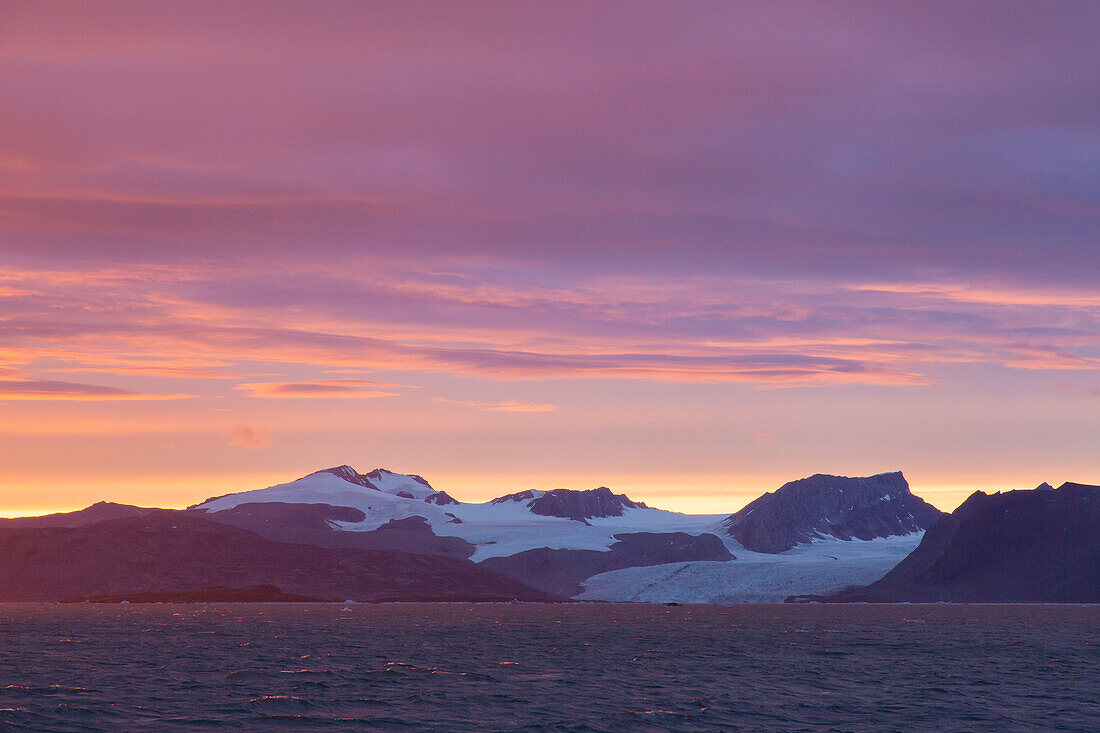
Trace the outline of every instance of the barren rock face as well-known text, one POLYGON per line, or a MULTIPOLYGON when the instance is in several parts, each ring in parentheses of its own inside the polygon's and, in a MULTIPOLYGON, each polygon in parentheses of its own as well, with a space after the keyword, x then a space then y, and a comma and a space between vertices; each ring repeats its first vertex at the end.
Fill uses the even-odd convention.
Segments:
MULTIPOLYGON (((317 473, 330 473, 347 482, 370 489, 378 489, 371 481, 371 474, 359 474, 353 467, 346 465, 324 469, 317 473)), ((378 471, 373 472, 376 479, 378 471)))
POLYGON ((542 492, 526 491, 504 496, 493 500, 493 504, 509 502, 527 502, 527 506, 533 514, 565 518, 580 521, 590 518, 615 517, 622 516, 624 509, 631 508, 646 508, 643 502, 634 502, 624 494, 614 494, 607 486, 589 490, 558 489, 542 492))
POLYGON ((353 548, 377 550, 393 550, 418 554, 433 554, 465 559, 473 555, 474 547, 460 538, 437 536, 423 517, 417 516, 390 521, 375 530, 350 532, 341 530, 337 522, 359 523, 366 517, 360 509, 322 504, 303 504, 272 502, 242 504, 227 510, 209 513, 202 510, 192 510, 200 517, 253 532, 270 540, 332 548, 353 548))
POLYGON ((811 477, 787 483, 778 490, 763 495, 723 521, 728 534, 749 550, 767 553, 780 553, 819 537, 833 537, 844 540, 856 539, 865 540, 920 531, 932 526, 944 515, 922 499, 911 494, 904 476, 897 472, 862 478, 851 478, 818 474, 811 477))
POLYGON ((1066 483, 1056 490, 1040 487, 1035 490, 987 494, 977 491, 950 515, 927 531, 919 547, 882 578, 869 586, 823 600, 846 601, 1095 603, 1100 602, 1100 486, 1066 483))
POLYGON ((77 527, 117 518, 140 516, 157 510, 153 508, 147 508, 102 501, 80 510, 34 517, 8 518, 0 518, 0 527, 77 527))
POLYGON ((296 504, 273 502, 259 502, 239 505, 230 509, 211 513, 202 512, 199 516, 248 530, 275 539, 264 532, 272 529, 295 530, 332 530, 334 521, 359 522, 365 519, 364 512, 350 507, 340 507, 324 504, 296 504))

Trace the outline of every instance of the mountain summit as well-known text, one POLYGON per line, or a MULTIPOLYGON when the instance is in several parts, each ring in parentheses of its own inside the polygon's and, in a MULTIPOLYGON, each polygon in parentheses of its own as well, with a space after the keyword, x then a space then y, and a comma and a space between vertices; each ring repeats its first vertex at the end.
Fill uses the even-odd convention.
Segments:
MULTIPOLYGON (((416 503, 420 502, 442 506, 460 503, 445 492, 436 490, 421 476, 413 474, 402 474, 380 468, 362 475, 348 464, 316 471, 292 482, 261 489, 215 496, 189 508, 210 511, 222 511, 244 503, 265 502, 314 503, 360 507, 365 495, 371 496, 383 505, 392 504, 392 500, 404 499, 416 503)), ((399 516, 409 516, 407 512, 399 516)))
POLYGON ((911 493, 902 472, 893 472, 857 478, 820 474, 787 483, 774 492, 766 493, 723 521, 726 532, 748 550, 766 553, 781 553, 797 545, 828 537, 844 540, 867 540, 922 531, 939 521, 945 514, 911 493))
POLYGON ((601 487, 589 490, 556 489, 547 491, 529 490, 508 495, 492 500, 491 504, 498 505, 510 502, 523 503, 534 514, 544 516, 564 518, 584 522, 589 518, 622 517, 624 509, 648 508, 644 503, 631 501, 625 494, 615 494, 607 487, 601 487))
POLYGON ((459 502, 445 492, 435 490, 423 477, 413 474, 401 474, 382 468, 378 468, 366 474, 360 474, 347 464, 337 467, 325 469, 310 475, 327 473, 359 486, 380 491, 404 498, 422 500, 426 502, 441 505, 456 504, 459 502))

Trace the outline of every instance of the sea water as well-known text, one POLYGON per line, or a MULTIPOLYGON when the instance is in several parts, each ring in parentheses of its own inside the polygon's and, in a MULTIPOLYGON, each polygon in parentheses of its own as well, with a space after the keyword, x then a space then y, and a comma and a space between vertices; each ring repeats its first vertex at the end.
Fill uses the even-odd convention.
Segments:
POLYGON ((547 605, 465 604, 110 605, 0 604, 0 731, 123 731, 204 730, 677 731, 1100 731, 1100 608, 1068 606, 778 606, 547 605))

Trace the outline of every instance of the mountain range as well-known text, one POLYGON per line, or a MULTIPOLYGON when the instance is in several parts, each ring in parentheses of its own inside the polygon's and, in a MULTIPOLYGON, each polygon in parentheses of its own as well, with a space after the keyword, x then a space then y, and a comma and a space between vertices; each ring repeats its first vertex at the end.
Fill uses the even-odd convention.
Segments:
MULTIPOLYGON (((986 517, 983 533, 972 529, 980 492, 948 516, 913 494, 901 472, 856 478, 820 474, 786 484, 729 515, 690 515, 653 508, 603 487, 587 490, 523 490, 482 503, 463 503, 421 477, 379 469, 363 474, 346 465, 318 471, 290 482, 261 489, 215 496, 185 510, 162 510, 102 502, 76 512, 0 520, 0 600, 527 600, 731 602, 910 598, 960 556, 983 557, 974 547, 1000 547, 1023 528, 1038 538, 1041 532, 1020 518, 1012 527, 986 517)), ((1061 545, 1044 536, 1034 541, 1066 549, 1045 556, 1044 573, 1060 563, 1095 568, 1097 530, 1094 516, 1062 496, 1089 503, 1095 486, 1046 492, 1046 526, 1073 528, 1061 545), (1066 524, 1059 513, 1073 510, 1078 524, 1066 524)), ((1040 570, 1033 564, 1022 569, 1010 564, 942 600, 993 598, 1014 571, 1016 588, 1040 570)), ((1011 557, 1012 553, 992 549, 992 557, 1011 557)), ((1080 583, 1096 583, 1085 571, 1080 583)))

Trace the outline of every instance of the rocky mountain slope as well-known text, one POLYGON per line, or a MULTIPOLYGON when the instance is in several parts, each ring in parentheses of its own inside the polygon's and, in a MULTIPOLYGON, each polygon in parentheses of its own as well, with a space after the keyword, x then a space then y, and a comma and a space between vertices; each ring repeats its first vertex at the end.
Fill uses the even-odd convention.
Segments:
POLYGON ((110 502, 99 502, 78 511, 51 514, 42 516, 11 518, 0 518, 0 528, 9 527, 75 527, 87 525, 118 518, 140 516, 156 510, 152 508, 146 508, 110 502))
POLYGON ((1045 485, 1035 490, 987 494, 977 491, 945 519, 929 529, 918 547, 881 579, 865 587, 814 600, 916 602, 1033 602, 1100 603, 1100 486, 1066 483, 1054 491, 1045 485))
POLYGON ((723 521, 725 532, 748 550, 765 553, 781 553, 801 544, 828 537, 844 540, 868 540, 923 531, 940 520, 944 514, 910 492, 908 483, 899 471, 862 478, 853 478, 820 474, 787 483, 774 492, 766 493, 723 521))
POLYGON ((272 586, 282 593, 337 601, 430 600, 553 600, 551 596, 462 559, 376 550, 327 548, 270 541, 253 533, 182 512, 165 510, 72 528, 0 528, 0 601, 77 600, 100 596, 120 598, 128 594, 170 594, 214 588, 243 589, 258 586, 272 586))

